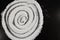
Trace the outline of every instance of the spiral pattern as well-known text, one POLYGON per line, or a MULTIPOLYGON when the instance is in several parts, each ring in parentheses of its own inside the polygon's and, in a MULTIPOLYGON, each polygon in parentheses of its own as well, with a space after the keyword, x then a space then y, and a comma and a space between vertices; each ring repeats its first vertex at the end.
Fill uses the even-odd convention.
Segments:
MULTIPOLYGON (((40 19, 41 21, 41 16, 39 11, 36 5, 36 4, 25 1, 15 1, 11 3, 10 6, 7 7, 7 10, 6 10, 4 15, 3 16, 4 20, 2 19, 5 23, 7 29, 10 33, 11 34, 15 37, 18 38, 22 38, 20 39, 25 38, 26 38, 30 36, 40 27, 41 29, 40 25, 41 23, 40 19)), ((42 13, 41 12, 41 14, 42 14, 42 13)), ((43 21, 43 20, 42 19, 42 21, 43 21)))

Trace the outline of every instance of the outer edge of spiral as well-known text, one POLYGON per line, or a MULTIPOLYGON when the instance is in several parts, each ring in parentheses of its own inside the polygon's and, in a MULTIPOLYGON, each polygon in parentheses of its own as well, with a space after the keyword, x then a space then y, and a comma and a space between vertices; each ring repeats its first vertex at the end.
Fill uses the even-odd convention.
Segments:
MULTIPOLYGON (((39 32, 41 32, 42 26, 43 25, 43 13, 42 12, 41 6, 38 4, 38 2, 35 1, 32 1, 31 3, 34 3, 38 9, 40 15, 40 23, 39 26, 40 26, 39 29, 36 30, 33 35, 29 36, 28 39, 32 39, 33 38, 34 39, 39 34, 39 32), (38 33, 38 34, 35 33, 38 33), (40 31, 39 30, 40 30, 40 31), (34 36, 34 37, 33 37, 34 36)), ((2 12, 2 23, 3 25, 2 26, 3 26, 3 28, 5 31, 7 36, 12 39, 15 40, 19 38, 16 38, 14 37, 9 33, 9 31, 7 30, 7 28, 6 28, 6 24, 4 23, 4 16, 6 11, 9 8, 9 6, 19 1, 15 1, 10 4, 6 7, 6 9, 2 12)), ((27 38, 26 38, 27 39, 27 38)))

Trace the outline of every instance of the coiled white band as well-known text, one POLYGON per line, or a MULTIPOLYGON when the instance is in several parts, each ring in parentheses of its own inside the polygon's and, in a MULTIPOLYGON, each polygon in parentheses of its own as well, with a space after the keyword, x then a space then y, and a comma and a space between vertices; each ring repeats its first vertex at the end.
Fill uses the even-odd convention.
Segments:
POLYGON ((23 1, 20 0, 18 1, 14 1, 8 5, 2 14, 2 24, 5 31, 8 37, 12 39, 13 40, 21 40, 25 39, 23 40, 33 39, 37 36, 39 32, 41 32, 42 27, 43 23, 43 17, 42 10, 40 6, 36 1, 31 1, 33 0, 29 1, 25 1, 21 0, 23 1))

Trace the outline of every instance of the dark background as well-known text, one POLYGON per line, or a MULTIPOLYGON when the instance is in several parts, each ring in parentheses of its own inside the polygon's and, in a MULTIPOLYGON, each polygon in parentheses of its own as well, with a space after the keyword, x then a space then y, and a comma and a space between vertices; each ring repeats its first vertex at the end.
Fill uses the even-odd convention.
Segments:
MULTIPOLYGON (((37 0, 39 4, 40 4, 43 11, 44 19, 44 23, 43 28, 41 33, 38 37, 37 36, 35 40, 60 40, 60 1, 56 0, 57 1, 53 0, 37 0)), ((13 1, 14 0, 10 1, 12 0, 0 0, 0 13, 4 10, 9 3, 13 1)), ((10 40, 6 35, 2 27, 1 22, 1 14, 0 17, 0 40, 10 40)))

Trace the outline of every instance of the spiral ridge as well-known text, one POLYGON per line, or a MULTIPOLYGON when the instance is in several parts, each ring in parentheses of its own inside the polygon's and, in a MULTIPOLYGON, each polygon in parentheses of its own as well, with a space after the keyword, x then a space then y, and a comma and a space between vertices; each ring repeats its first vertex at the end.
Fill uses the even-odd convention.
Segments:
POLYGON ((8 8, 5 12, 4 16, 2 17, 4 17, 4 21, 6 25, 6 27, 10 33, 11 34, 15 37, 18 38, 22 38, 20 39, 25 38, 26 38, 30 36, 39 28, 41 23, 40 22, 41 17, 39 16, 41 16, 36 5, 36 4, 25 1, 18 1, 11 3, 11 5, 6 8, 8 8))

